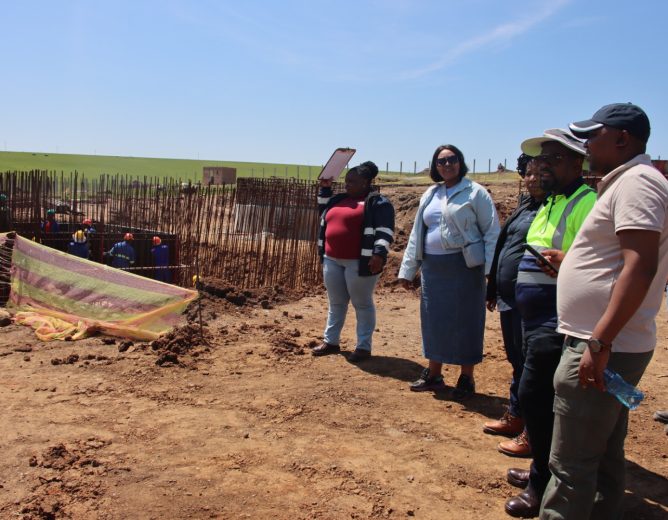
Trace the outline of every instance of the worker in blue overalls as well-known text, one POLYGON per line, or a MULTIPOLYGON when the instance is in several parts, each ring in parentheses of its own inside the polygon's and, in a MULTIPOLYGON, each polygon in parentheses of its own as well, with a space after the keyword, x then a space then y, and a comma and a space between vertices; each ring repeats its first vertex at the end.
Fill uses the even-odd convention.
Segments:
POLYGON ((134 249, 132 245, 134 238, 132 233, 126 233, 123 241, 116 243, 106 255, 111 257, 111 266, 121 269, 126 269, 135 264, 136 257, 134 249))
POLYGON ((169 249, 168 245, 162 243, 161 238, 155 235, 152 240, 153 246, 151 249, 151 253, 155 270, 154 278, 159 281, 170 283, 171 276, 170 269, 168 269, 169 263, 169 249))
POLYGON ((87 237, 83 230, 77 230, 72 236, 72 241, 68 245, 68 253, 81 258, 89 259, 90 255, 90 250, 89 245, 87 242, 87 237))

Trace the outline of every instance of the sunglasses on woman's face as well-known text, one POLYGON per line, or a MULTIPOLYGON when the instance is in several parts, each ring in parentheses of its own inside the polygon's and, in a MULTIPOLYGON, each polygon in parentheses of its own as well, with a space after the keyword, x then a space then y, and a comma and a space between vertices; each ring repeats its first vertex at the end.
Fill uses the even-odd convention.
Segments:
POLYGON ((441 166, 445 166, 447 164, 453 165, 458 163, 459 161, 458 157, 455 155, 451 155, 453 156, 442 157, 444 158, 439 158, 436 160, 437 164, 441 166))

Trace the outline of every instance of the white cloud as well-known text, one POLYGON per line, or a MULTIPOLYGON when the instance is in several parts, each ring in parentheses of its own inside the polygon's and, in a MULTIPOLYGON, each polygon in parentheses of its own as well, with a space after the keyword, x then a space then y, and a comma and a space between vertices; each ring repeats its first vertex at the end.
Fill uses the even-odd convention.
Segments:
POLYGON ((518 36, 523 34, 549 18, 572 0, 548 0, 531 15, 514 21, 504 23, 493 28, 488 32, 472 37, 445 51, 439 59, 421 68, 406 71, 398 75, 398 79, 413 79, 424 76, 443 69, 451 65, 466 55, 492 45, 507 43, 518 36))

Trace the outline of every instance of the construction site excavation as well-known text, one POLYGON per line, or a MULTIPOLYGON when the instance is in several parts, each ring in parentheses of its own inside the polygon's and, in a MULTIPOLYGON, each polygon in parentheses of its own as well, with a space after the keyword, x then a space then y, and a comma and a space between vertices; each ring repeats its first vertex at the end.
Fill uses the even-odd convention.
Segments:
MULTIPOLYGON (((499 417, 507 406, 511 369, 504 350, 498 313, 486 312, 483 361, 476 369, 476 392, 464 402, 453 398, 456 369, 444 367, 445 391, 412 393, 408 387, 426 365, 421 348, 419 288, 406 291, 396 282, 399 267, 426 182, 377 183, 378 190, 393 203, 396 214, 394 240, 375 293, 377 320, 372 358, 356 365, 344 356, 355 348, 355 314, 350 308, 341 343, 341 355, 311 356, 310 349, 322 342, 328 307, 318 249, 318 183, 312 180, 243 178, 221 184, 116 175, 89 176, 36 170, 0 172, 0 296, 2 300, 0 339, 1 403, 0 519, 235 519, 240 518, 313 519, 505 519, 504 502, 516 492, 504 478, 509 467, 528 468, 529 459, 511 459, 496 450, 499 439, 482 433, 482 422, 499 417), (125 266, 115 265, 108 251, 130 242, 134 255, 125 266), (85 232, 87 257, 76 258, 71 245, 85 232)), ((652 413, 668 406, 668 314, 664 306, 657 318, 658 347, 640 385, 646 400, 630 415, 626 451, 626 519, 646 520, 668 519, 668 440, 652 413)), ((519 178, 513 171, 478 180, 492 196, 501 222, 517 207, 519 178)))

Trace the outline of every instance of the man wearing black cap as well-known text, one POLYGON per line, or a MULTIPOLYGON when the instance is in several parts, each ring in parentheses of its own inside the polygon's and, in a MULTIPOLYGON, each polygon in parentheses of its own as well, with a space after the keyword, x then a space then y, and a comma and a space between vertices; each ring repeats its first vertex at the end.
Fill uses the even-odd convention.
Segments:
POLYGON ((637 385, 652 356, 656 341, 654 318, 659 310, 668 273, 668 181, 653 166, 645 150, 650 131, 648 116, 637 106, 630 104, 612 104, 602 108, 589 120, 571 124, 570 129, 577 136, 585 138, 592 172, 604 176, 599 185, 598 199, 560 267, 557 288, 558 331, 566 335, 563 353, 555 375, 554 425, 550 464, 552 476, 544 495, 540 515, 541 519, 621 519, 625 481, 624 441, 627 433, 628 410, 605 390, 604 369, 614 370, 631 385, 637 385))

